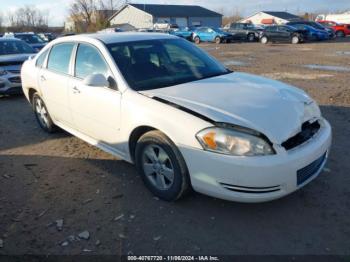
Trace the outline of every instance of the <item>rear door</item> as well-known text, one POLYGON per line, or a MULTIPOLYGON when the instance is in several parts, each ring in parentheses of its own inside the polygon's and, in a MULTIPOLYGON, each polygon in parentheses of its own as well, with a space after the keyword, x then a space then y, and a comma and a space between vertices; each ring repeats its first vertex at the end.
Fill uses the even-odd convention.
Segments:
POLYGON ((103 74, 106 78, 111 77, 115 79, 112 74, 108 64, 105 60, 101 52, 95 46, 85 43, 80 43, 77 48, 74 66, 74 74, 69 83, 69 94, 75 129, 84 134, 106 145, 116 148, 121 146, 117 144, 120 125, 120 116, 121 92, 117 90, 106 87, 102 87, 88 86, 84 84, 84 79, 88 76, 94 74, 103 74))
POLYGON ((47 59, 47 65, 40 68, 38 76, 38 82, 46 105, 50 114, 53 119, 67 125, 72 125, 72 117, 70 112, 68 94, 68 83, 71 76, 69 75, 72 56, 72 52, 74 48, 75 43, 60 43, 53 46, 51 49, 47 59))

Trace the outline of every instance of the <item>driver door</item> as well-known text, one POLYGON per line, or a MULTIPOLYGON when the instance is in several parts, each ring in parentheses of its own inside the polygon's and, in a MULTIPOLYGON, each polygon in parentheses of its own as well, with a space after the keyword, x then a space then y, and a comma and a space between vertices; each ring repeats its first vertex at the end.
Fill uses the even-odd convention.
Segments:
POLYGON ((75 127, 78 131, 90 137, 99 142, 114 148, 118 147, 117 143, 119 135, 120 121, 120 115, 121 93, 117 90, 108 87, 90 86, 84 84, 84 79, 93 74, 101 74, 108 78, 113 77, 107 63, 98 49, 90 44, 80 43, 77 48, 74 67, 74 77, 70 79, 69 88, 69 94, 72 114, 75 127))

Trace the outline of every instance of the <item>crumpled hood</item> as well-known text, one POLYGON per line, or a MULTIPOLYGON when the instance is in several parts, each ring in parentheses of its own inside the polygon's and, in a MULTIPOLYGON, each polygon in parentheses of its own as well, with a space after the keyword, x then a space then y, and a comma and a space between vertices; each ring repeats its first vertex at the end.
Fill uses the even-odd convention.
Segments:
POLYGON ((320 112, 316 103, 301 90, 280 82, 262 77, 248 74, 235 72, 230 74, 179 85, 175 86, 145 91, 140 92, 151 97, 157 97, 184 107, 218 122, 228 123, 253 129, 264 134, 274 143, 280 144, 301 131, 301 125, 306 121, 320 117, 320 112))

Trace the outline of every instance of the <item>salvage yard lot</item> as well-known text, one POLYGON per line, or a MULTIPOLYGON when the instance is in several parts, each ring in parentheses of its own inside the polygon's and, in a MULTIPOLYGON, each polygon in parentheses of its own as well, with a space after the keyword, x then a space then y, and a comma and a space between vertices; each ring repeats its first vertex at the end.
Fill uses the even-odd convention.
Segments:
POLYGON ((144 186, 134 167, 107 154, 64 132, 48 135, 39 128, 28 104, 23 97, 0 97, 0 238, 3 243, 0 247, 0 254, 208 254, 225 255, 256 254, 299 255, 308 254, 321 255, 325 254, 350 255, 350 163, 349 158, 350 138, 350 38, 336 41, 298 45, 262 45, 258 43, 206 44, 199 45, 234 70, 266 76, 298 86, 307 91, 321 106, 321 110, 333 127, 334 139, 329 161, 324 171, 317 179, 301 190, 285 198, 273 202, 260 204, 242 204, 224 201, 194 193, 188 197, 175 203, 167 203, 154 198, 144 186), (78 234, 84 231, 89 231, 88 239, 79 239, 78 234))

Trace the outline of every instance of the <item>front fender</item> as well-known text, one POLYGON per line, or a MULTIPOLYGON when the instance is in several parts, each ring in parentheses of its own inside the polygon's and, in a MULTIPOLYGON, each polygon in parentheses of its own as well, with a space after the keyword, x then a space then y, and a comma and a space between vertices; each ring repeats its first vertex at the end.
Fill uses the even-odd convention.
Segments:
MULTIPOLYGON (((140 126, 149 126, 162 132, 166 135, 179 147, 183 145, 193 148, 202 149, 202 147, 197 140, 195 136, 198 132, 212 125, 212 124, 198 117, 162 102, 156 100, 150 97, 141 94, 132 90, 129 90, 123 94, 121 106, 121 116, 122 120, 121 129, 121 139, 120 144, 127 145, 133 131, 140 126)), ((131 158, 130 152, 128 147, 124 147, 122 150, 131 158)))

